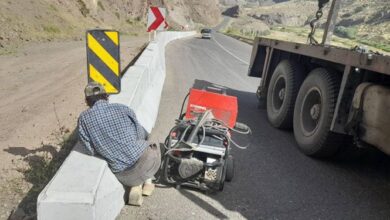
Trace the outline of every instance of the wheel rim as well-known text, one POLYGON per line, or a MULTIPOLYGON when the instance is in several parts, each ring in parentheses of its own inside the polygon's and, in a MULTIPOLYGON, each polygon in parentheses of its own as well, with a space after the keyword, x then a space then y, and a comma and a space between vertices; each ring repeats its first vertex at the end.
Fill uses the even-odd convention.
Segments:
POLYGON ((274 111, 278 112, 281 108, 285 99, 286 83, 285 79, 283 77, 279 76, 276 81, 273 92, 272 97, 272 107, 274 111))
POLYGON ((310 136, 314 134, 318 128, 319 122, 321 118, 322 95, 321 94, 320 90, 316 87, 314 87, 309 90, 304 97, 300 115, 301 120, 301 125, 303 133, 306 136, 310 136))

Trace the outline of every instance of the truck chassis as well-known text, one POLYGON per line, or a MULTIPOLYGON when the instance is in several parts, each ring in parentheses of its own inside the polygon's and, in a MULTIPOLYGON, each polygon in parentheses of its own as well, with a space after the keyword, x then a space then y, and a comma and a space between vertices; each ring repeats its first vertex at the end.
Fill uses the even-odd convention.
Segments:
MULTIPOLYGON (((358 47, 351 50, 337 47, 320 45, 311 45, 264 38, 256 38, 254 42, 248 75, 254 77, 262 77, 261 83, 257 91, 257 96, 262 106, 266 105, 268 117, 273 126, 279 128, 289 128, 294 127, 294 133, 301 150, 305 153, 312 156, 330 156, 339 148, 335 146, 340 144, 340 137, 353 136, 357 144, 371 144, 390 155, 390 116, 383 111, 390 108, 390 80, 390 57, 368 51, 358 47), (305 116, 305 106, 300 108, 295 106, 297 100, 317 99, 321 99, 324 91, 311 92, 315 95, 306 94, 302 99, 299 94, 302 84, 309 84, 308 76, 315 75, 310 72, 321 72, 325 73, 316 73, 317 77, 311 76, 311 81, 318 80, 318 76, 325 75, 331 77, 336 87, 335 91, 336 95, 335 100, 330 102, 334 107, 322 106, 328 104, 323 101, 318 101, 319 105, 308 106, 307 111, 310 116, 305 116), (327 114, 331 121, 321 125, 319 130, 326 129, 330 133, 322 136, 322 140, 309 140, 300 138, 298 122, 296 118, 310 118, 306 120, 310 126, 318 126, 313 122, 319 118, 319 113, 327 114), (360 86, 364 83, 380 90, 377 103, 378 107, 365 107, 363 103, 371 103, 363 97, 367 86, 360 86), (276 79, 272 79, 274 73, 286 78, 281 83, 276 79), (288 77, 283 73, 283 68, 293 72, 288 77), (283 109, 282 113, 275 110, 275 106, 283 109), (380 132, 373 131, 372 126, 380 132), (287 101, 290 106, 284 106, 287 101), (311 141, 308 147, 306 141, 311 141), (373 114, 378 116, 372 119, 373 114)), ((306 137, 308 132, 302 132, 306 137)))

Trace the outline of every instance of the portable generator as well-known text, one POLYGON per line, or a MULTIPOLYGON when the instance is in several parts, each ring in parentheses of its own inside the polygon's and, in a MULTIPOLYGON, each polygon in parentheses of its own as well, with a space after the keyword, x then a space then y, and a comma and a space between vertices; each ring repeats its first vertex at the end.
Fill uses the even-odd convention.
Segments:
POLYGON ((183 103, 180 117, 176 120, 176 124, 169 133, 165 141, 166 152, 164 154, 161 173, 164 181, 169 184, 180 186, 187 186, 209 191, 223 190, 225 181, 232 181, 234 174, 234 160, 231 154, 231 143, 236 144, 231 138, 232 130, 242 134, 249 134, 250 130, 248 126, 236 122, 238 110, 237 97, 226 95, 226 88, 214 85, 199 89, 191 88, 183 103), (187 112, 183 114, 183 107, 188 97, 187 112))

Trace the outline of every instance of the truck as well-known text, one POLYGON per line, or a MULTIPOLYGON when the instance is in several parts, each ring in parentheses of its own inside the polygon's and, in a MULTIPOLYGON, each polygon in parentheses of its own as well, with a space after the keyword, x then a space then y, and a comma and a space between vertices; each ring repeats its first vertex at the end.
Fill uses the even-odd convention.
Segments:
POLYGON ((293 129, 298 148, 305 154, 314 157, 331 157, 345 144, 345 140, 353 140, 358 147, 373 146, 390 156, 390 57, 358 46, 352 49, 341 48, 329 45, 340 5, 341 0, 332 1, 322 40, 319 44, 314 37, 316 23, 322 15, 322 9, 331 0, 319 0, 316 17, 310 24, 312 30, 308 37, 310 43, 304 44, 260 37, 255 38, 253 45, 250 61, 248 75, 261 78, 261 82, 256 92, 260 105, 266 108, 268 120, 272 126, 281 129, 293 129))

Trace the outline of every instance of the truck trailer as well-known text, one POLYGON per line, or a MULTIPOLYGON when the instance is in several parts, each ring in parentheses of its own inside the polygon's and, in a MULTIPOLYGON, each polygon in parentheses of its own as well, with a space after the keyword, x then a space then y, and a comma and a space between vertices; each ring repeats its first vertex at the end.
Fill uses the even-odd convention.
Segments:
POLYGON ((261 83, 256 92, 260 105, 266 107, 268 120, 273 127, 284 129, 293 129, 295 138, 300 150, 307 155, 317 157, 328 157, 334 155, 342 146, 346 139, 353 140, 358 147, 373 146, 390 156, 390 57, 358 46, 351 49, 341 48, 329 45, 334 26, 341 0, 333 0, 325 27, 324 36, 320 44, 314 38, 315 24, 322 15, 322 9, 329 0, 319 0, 319 9, 316 15, 316 19, 311 22, 312 31, 309 35, 310 44, 297 43, 258 37, 254 41, 248 74, 249 76, 262 78, 261 83))

